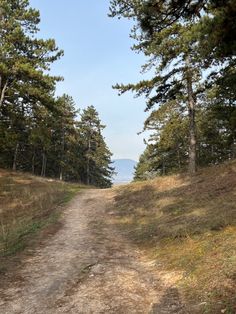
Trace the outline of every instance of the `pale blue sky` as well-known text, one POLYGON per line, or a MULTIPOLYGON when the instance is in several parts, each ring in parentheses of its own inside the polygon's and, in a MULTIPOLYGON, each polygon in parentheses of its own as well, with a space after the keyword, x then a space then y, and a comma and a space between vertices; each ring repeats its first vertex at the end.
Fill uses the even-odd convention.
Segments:
POLYGON ((30 0, 31 6, 39 9, 41 13, 40 36, 47 38, 55 38, 59 47, 65 50, 65 56, 53 65, 53 73, 64 76, 64 81, 58 84, 57 94, 67 93, 73 97, 79 109, 93 104, 98 111, 103 123, 107 125, 104 134, 109 147, 116 158, 129 158, 137 160, 144 148, 143 137, 136 134, 141 130, 146 116, 145 111, 145 99, 134 99, 131 93, 119 97, 116 90, 111 89, 114 83, 126 83, 135 82, 144 77, 140 74, 140 67, 145 61, 144 56, 135 54, 130 48, 132 41, 129 37, 130 27, 130 22, 123 20, 112 19, 107 16, 109 5, 109 0, 30 0))

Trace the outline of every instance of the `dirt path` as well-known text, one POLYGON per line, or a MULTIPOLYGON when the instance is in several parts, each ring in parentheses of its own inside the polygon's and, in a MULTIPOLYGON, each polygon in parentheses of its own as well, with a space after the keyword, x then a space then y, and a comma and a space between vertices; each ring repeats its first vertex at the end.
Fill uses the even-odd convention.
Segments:
POLYGON ((126 240, 124 236, 109 223, 109 212, 112 208, 113 190, 88 190, 80 194, 73 200, 65 211, 62 219, 63 224, 61 229, 43 245, 37 248, 31 257, 26 259, 21 268, 19 276, 25 280, 20 285, 15 282, 0 290, 0 314, 7 314, 22 313, 26 314, 77 313, 161 313, 185 313, 177 290, 174 286, 173 280, 164 280, 165 275, 158 273, 150 261, 146 260, 140 251, 126 240))

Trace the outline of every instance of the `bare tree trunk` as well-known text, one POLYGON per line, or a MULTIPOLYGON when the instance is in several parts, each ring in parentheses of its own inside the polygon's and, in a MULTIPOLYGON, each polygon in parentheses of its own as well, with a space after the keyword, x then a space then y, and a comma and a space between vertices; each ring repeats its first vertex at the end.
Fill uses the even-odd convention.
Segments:
POLYGON ((231 152, 231 157, 233 160, 236 156, 236 139, 233 139, 233 142, 231 152))
POLYGON ((45 155, 43 151, 42 157, 42 161, 41 174, 42 178, 43 177, 44 169, 44 161, 45 155))
POLYGON ((215 161, 214 158, 214 145, 211 145, 211 160, 214 161, 215 161))
POLYGON ((45 157, 44 168, 44 178, 46 175, 46 171, 47 161, 47 157, 45 153, 45 157))
MULTIPOLYGON (((87 160, 87 185, 91 184, 90 183, 90 159, 88 155, 87 160)), ((89 136, 88 143, 88 154, 90 154, 91 148, 91 140, 89 136)))
POLYGON ((178 145, 177 152, 178 165, 179 171, 181 169, 181 165, 180 152, 179 146, 178 145))
POLYGON ((88 158, 87 163, 87 185, 91 184, 90 183, 90 169, 89 165, 90 161, 88 158))
POLYGON ((44 151, 42 155, 42 161, 41 176, 44 177, 45 177, 46 173, 46 169, 47 159, 45 151, 44 151))
POLYGON ((63 179, 63 167, 62 163, 64 162, 65 148, 65 132, 63 127, 62 143, 61 150, 61 158, 60 173, 59 178, 61 182, 63 179))
POLYGON ((33 155, 32 160, 32 164, 31 168, 32 170, 32 174, 35 174, 35 149, 33 155))
POLYGON ((17 143, 15 148, 14 155, 13 163, 12 170, 15 171, 16 171, 17 165, 17 160, 19 147, 19 143, 17 143))
POLYGON ((4 100, 6 92, 8 85, 8 79, 2 87, 2 77, 0 77, 0 89, 1 93, 0 98, 0 107, 2 107, 4 100))
POLYGON ((196 173, 196 143, 197 145, 196 136, 196 131, 195 114, 195 110, 196 104, 195 102, 193 89, 192 74, 193 74, 190 67, 190 62, 189 57, 187 57, 186 62, 186 75, 187 83, 188 101, 189 121, 189 171, 190 175, 192 175, 196 173))
POLYGON ((162 163, 162 175, 165 176, 166 172, 165 161, 163 158, 162 163))

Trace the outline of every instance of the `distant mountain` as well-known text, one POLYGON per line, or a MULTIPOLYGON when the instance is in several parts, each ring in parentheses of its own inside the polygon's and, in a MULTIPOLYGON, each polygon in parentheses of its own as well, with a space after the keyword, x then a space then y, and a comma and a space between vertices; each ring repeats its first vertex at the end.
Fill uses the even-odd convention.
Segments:
POLYGON ((117 160, 113 160, 113 165, 115 168, 115 172, 117 172, 117 174, 118 175, 114 176, 114 183, 127 183, 131 181, 132 181, 135 169, 134 168, 137 164, 137 162, 133 160, 129 159, 115 159, 117 160))

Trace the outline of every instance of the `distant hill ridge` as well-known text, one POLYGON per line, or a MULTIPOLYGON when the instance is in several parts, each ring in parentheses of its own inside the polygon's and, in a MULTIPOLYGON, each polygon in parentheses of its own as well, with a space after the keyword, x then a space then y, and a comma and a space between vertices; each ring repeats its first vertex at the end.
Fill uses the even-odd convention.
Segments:
POLYGON ((133 180, 134 173, 135 169, 135 167, 137 164, 137 162, 131 159, 116 159, 114 160, 113 161, 113 166, 115 167, 115 171, 117 174, 118 175, 114 176, 114 183, 127 183, 133 180))

